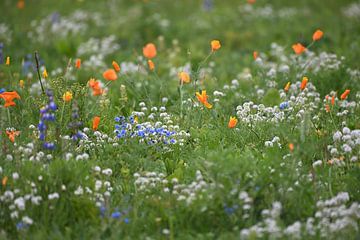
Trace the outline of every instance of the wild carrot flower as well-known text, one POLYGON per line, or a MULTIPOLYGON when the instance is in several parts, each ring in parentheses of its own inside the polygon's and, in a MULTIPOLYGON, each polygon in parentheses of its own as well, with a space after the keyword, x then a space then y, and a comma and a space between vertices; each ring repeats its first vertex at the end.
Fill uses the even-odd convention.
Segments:
POLYGON ((258 53, 259 52, 255 51, 253 53, 253 58, 255 61, 258 57, 258 53))
POLYGON ((114 81, 117 80, 117 75, 114 69, 110 69, 106 70, 103 74, 103 76, 106 80, 110 81, 114 81))
POLYGON ((79 59, 76 59, 75 66, 77 69, 80 69, 81 65, 81 59, 77 58, 79 59))
POLYGON ((6 57, 6 61, 5 64, 9 66, 10 64, 10 57, 8 57, 10 56, 6 57))
POLYGON ((293 45, 292 46, 292 47, 295 53, 298 55, 302 54, 306 49, 302 44, 298 43, 293 45))
POLYGON ((23 88, 25 83, 24 80, 19 80, 19 87, 22 88, 23 88))
POLYGON ((312 37, 313 41, 316 41, 320 40, 323 36, 323 32, 320 30, 316 30, 313 35, 312 37))
POLYGON ((149 70, 152 71, 155 69, 155 65, 153 61, 149 59, 148 62, 147 60, 149 70))
POLYGON ((308 78, 307 77, 303 77, 300 87, 301 90, 304 90, 306 87, 308 82, 308 78))
POLYGON ((45 68, 42 74, 44 78, 47 78, 48 76, 47 70, 45 68))
POLYGON ((73 96, 71 92, 69 91, 68 91, 64 93, 63 96, 63 101, 66 102, 70 102, 72 100, 73 96))
POLYGON ((120 68, 119 64, 115 61, 112 61, 112 65, 114 69, 116 72, 120 72, 120 68))
POLYGON ((94 78, 91 78, 88 83, 90 88, 92 88, 93 92, 93 96, 95 96, 102 95, 103 91, 100 85, 100 82, 95 80, 94 78))
POLYGON ((287 83, 284 88, 284 91, 287 92, 288 92, 289 89, 291 84, 292 83, 288 82, 287 83))
POLYGON ((219 40, 212 40, 211 43, 211 48, 212 52, 214 52, 221 48, 221 44, 219 40))
POLYGON ((95 116, 93 119, 92 123, 92 127, 95 132, 97 130, 100 123, 100 117, 99 116, 95 116))
POLYGON ((237 118, 235 117, 230 117, 230 119, 228 123, 228 128, 232 128, 236 127, 236 126, 238 122, 237 118))
POLYGON ((180 80, 180 83, 189 83, 190 81, 190 77, 188 73, 184 71, 183 71, 179 73, 178 76, 180 80))
POLYGON ((157 54, 157 52, 155 44, 151 43, 146 44, 143 48, 143 54, 146 58, 150 59, 154 58, 157 54))
POLYGON ((4 107, 7 107, 14 106, 17 104, 12 100, 17 99, 21 99, 17 92, 15 91, 11 91, 13 92, 4 92, 0 94, 0 98, 3 98, 5 101, 4 107))
POLYGON ((196 96, 199 102, 201 102, 206 108, 210 109, 212 108, 212 104, 209 103, 207 99, 208 97, 206 93, 206 90, 202 90, 200 94, 200 92, 196 92, 196 96))
POLYGON ((20 135, 20 131, 16 131, 15 129, 8 129, 7 131, 6 129, 6 134, 8 137, 10 141, 14 143, 15 141, 15 137, 16 137, 20 135))
POLYGON ((350 91, 351 90, 347 89, 343 92, 345 93, 342 93, 340 97, 342 99, 340 100, 345 100, 350 92, 350 91))

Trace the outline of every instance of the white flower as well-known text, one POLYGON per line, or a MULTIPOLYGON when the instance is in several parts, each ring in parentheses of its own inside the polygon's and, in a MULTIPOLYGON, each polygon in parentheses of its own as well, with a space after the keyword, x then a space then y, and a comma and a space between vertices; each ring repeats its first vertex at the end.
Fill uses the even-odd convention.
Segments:
POLYGON ((19 179, 19 174, 16 172, 15 171, 12 175, 12 178, 15 180, 19 179))
POLYGON ((25 210, 25 199, 22 197, 18 197, 20 198, 15 199, 14 203, 19 210, 25 210))
POLYGON ((109 168, 102 170, 102 174, 103 174, 107 176, 113 175, 112 174, 112 170, 109 168))
POLYGON ((48 197, 49 200, 58 199, 59 197, 59 195, 56 191, 55 193, 49 194, 48 197))
POLYGON ((23 222, 28 225, 32 225, 33 224, 33 220, 27 216, 24 216, 22 219, 23 222))

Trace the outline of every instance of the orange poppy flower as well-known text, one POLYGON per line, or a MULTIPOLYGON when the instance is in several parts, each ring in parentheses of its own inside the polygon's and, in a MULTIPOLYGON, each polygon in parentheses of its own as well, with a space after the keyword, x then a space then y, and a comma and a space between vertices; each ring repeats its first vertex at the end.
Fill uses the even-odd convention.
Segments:
POLYGON ((20 131, 10 130, 6 130, 6 134, 8 137, 10 141, 14 143, 15 141, 15 137, 19 136, 20 135, 20 131))
POLYGON ((236 126, 238 122, 239 121, 235 118, 237 117, 230 117, 230 119, 228 123, 228 128, 232 128, 236 127, 236 126))
POLYGON ((157 52, 155 44, 151 43, 149 43, 144 46, 146 47, 143 47, 143 54, 146 58, 150 59, 154 58, 157 54, 157 52))
POLYGON ((2 186, 5 187, 7 183, 8 179, 8 178, 6 175, 4 178, 3 176, 2 182, 2 186))
POLYGON ((23 9, 25 6, 25 1, 23 0, 19 0, 17 3, 17 8, 19 9, 23 9))
POLYGON ((180 83, 189 83, 190 81, 190 75, 186 72, 183 71, 179 73, 178 76, 180 80, 180 83))
POLYGON ((294 144, 293 143, 289 143, 288 147, 289 147, 290 152, 293 152, 294 148, 294 144))
POLYGON ((68 91, 64 93, 63 96, 63 100, 66 102, 70 102, 72 100, 73 96, 71 92, 69 91, 68 91))
POLYGON ((306 87, 308 82, 308 78, 307 77, 303 77, 300 87, 301 90, 304 90, 306 87))
POLYGON ((335 96, 332 96, 331 101, 331 105, 334 106, 335 104, 335 96))
POLYGON ((6 62, 5 63, 6 65, 10 65, 10 57, 8 57, 10 56, 6 57, 6 62))
POLYGON ((248 4, 254 4, 256 1, 257 0, 247 0, 248 4))
POLYGON ((100 85, 100 82, 95 80, 96 79, 91 78, 89 81, 89 83, 88 83, 90 88, 92 88, 93 92, 93 96, 95 96, 102 95, 103 91, 100 85))
POLYGON ((316 41, 320 40, 323 36, 323 32, 320 30, 316 30, 313 35, 312 37, 313 41, 316 41))
POLYGON ((116 72, 120 72, 120 68, 119 64, 115 61, 112 61, 112 65, 114 69, 116 72))
POLYGON ((292 47, 295 53, 298 55, 302 54, 306 49, 302 44, 298 43, 293 45, 292 46, 292 47))
POLYGON ((289 81, 285 86, 284 88, 285 92, 288 92, 289 89, 291 84, 289 81))
POLYGON ((106 70, 103 74, 103 76, 106 80, 110 81, 114 81, 117 80, 117 75, 114 69, 110 69, 106 70))
POLYGON ((80 69, 81 65, 81 59, 76 59, 75 63, 75 67, 78 69, 80 69))
POLYGON ((214 52, 221 48, 221 44, 219 40, 212 40, 211 43, 211 48, 212 52, 214 52))
POLYGON ((349 88, 348 90, 347 88, 341 96, 340 95, 341 100, 345 100, 350 92, 349 88))
POLYGON ((152 71, 155 69, 155 65, 153 61, 149 59, 148 62, 147 60, 149 70, 152 71))
POLYGON ((258 57, 258 53, 259 52, 255 51, 253 53, 253 58, 255 61, 258 57))
POLYGON ((5 101, 4 107, 7 107, 14 106, 17 104, 12 100, 17 99, 21 99, 17 92, 15 91, 11 91, 13 92, 4 92, 0 94, 0 98, 3 98, 5 101))
POLYGON ((206 90, 202 90, 200 94, 200 92, 196 92, 196 96, 199 102, 201 102, 206 108, 210 109, 212 108, 212 104, 209 103, 207 99, 208 97, 206 93, 206 90))
POLYGON ((95 116, 93 119, 92 123, 92 127, 95 132, 97 130, 100 123, 100 117, 99 116, 95 116))

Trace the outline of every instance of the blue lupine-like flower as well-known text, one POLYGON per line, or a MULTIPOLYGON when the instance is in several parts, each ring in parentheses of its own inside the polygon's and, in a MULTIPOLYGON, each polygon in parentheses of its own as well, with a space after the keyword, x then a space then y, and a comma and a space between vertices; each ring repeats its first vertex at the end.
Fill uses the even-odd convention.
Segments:
POLYGON ((130 221, 130 219, 128 218, 124 218, 124 223, 128 224, 130 221))
POLYGON ((287 102, 283 102, 279 104, 281 105, 278 107, 282 110, 289 107, 289 103, 287 102))
POLYGON ((120 218, 122 214, 118 211, 114 212, 111 214, 112 219, 113 218, 116 219, 120 218))
POLYGON ((0 94, 7 91, 6 90, 5 88, 0 88, 0 94))

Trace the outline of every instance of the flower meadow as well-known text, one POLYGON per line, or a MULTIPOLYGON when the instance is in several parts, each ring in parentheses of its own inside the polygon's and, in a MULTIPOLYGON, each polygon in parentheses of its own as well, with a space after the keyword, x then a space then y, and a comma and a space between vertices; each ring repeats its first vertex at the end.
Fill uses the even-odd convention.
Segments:
POLYGON ((58 1, 2 0, 0 7, 0 239, 297 239, 360 239, 360 2, 355 0, 288 1, 252 0, 184 0, 180 1, 150 0, 58 1))

